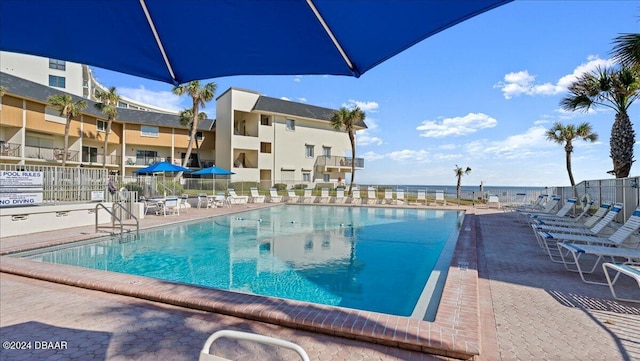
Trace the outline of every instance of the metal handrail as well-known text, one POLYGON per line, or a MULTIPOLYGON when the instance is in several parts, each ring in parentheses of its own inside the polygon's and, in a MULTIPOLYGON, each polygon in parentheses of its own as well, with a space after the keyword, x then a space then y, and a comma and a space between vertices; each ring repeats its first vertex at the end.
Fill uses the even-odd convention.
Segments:
POLYGON ((119 222, 120 236, 122 236, 124 232, 124 224, 122 220, 116 215, 116 207, 118 207, 124 212, 134 219, 136 223, 136 236, 139 236, 139 219, 135 216, 120 203, 122 202, 114 202, 111 211, 102 203, 96 204, 95 211, 95 232, 97 233, 100 228, 109 228, 113 229, 117 228, 115 222, 116 224, 116 219, 119 222), (111 226, 99 226, 99 208, 102 208, 110 214, 112 218, 112 222, 111 226))

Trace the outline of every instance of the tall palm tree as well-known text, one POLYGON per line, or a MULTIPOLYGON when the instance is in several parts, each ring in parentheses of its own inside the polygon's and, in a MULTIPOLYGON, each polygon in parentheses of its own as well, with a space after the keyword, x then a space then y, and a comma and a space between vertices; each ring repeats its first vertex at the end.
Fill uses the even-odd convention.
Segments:
POLYGON ((69 135, 71 120, 75 119, 87 105, 86 101, 80 100, 74 102, 72 96, 67 94, 61 94, 49 96, 47 101, 49 105, 59 110, 61 116, 66 118, 64 137, 64 149, 62 157, 62 166, 65 168, 68 154, 69 142, 69 135))
POLYGON ((640 34, 634 33, 627 33, 618 35, 613 41, 614 46, 612 53, 615 60, 624 65, 630 67, 640 67, 640 34))
POLYGON ((348 191, 348 195, 352 195, 352 188, 354 183, 355 171, 356 152, 355 129, 356 124, 365 121, 366 113, 356 106, 355 108, 349 109, 342 107, 333 113, 331 119, 332 126, 336 130, 344 130, 348 134, 351 146, 351 180, 348 191))
MULTIPOLYGON (((211 101, 214 98, 217 86, 214 82, 208 83, 202 87, 200 87, 200 82, 196 80, 190 82, 185 85, 181 85, 173 87, 173 93, 180 96, 186 94, 188 94, 192 99, 192 106, 191 113, 192 119, 190 124, 191 128, 189 141, 186 154, 182 166, 187 167, 196 138, 199 121, 201 120, 199 111, 200 107, 204 108, 207 102, 211 101)), ((177 178, 181 176, 181 172, 176 175, 177 178)))
MULTIPOLYGON (((191 129, 194 117, 193 118, 192 109, 185 109, 179 113, 179 120, 181 125, 187 126, 191 129)), ((198 162, 198 167, 201 168, 201 161, 199 151, 199 144, 196 136, 195 143, 198 162)), ((206 119, 206 113, 200 112, 197 118, 199 123, 206 119)))
POLYGON ((6 88, 4 86, 0 86, 0 97, 5 95, 6 91, 6 88))
POLYGON ((560 103, 563 109, 571 111, 579 110, 587 112, 592 106, 603 106, 612 109, 616 112, 614 122, 612 126, 610 142, 610 156, 613 162, 613 170, 608 172, 619 178, 628 177, 633 161, 633 148, 635 141, 635 133, 627 110, 640 94, 640 67, 628 67, 623 65, 620 69, 606 68, 599 68, 590 73, 585 73, 569 86, 569 94, 562 99, 560 103))
POLYGON ((571 154, 573 151, 573 139, 581 139, 585 141, 595 142, 598 137, 597 133, 594 133, 590 124, 586 122, 579 124, 577 127, 572 124, 564 125, 557 121, 552 128, 548 129, 545 133, 547 140, 563 145, 566 153, 566 166, 572 188, 573 188, 575 197, 578 198, 578 192, 575 186, 575 181, 572 173, 571 154))
POLYGON ((457 184, 456 188, 457 198, 459 200, 461 196, 461 180, 462 176, 470 173, 472 168, 468 167, 467 166, 465 170, 457 165, 456 166, 454 170, 454 171, 457 178, 457 184))
POLYGON ((103 168, 106 168, 106 160, 108 152, 108 139, 111 129, 113 121, 117 119, 118 115, 118 104, 120 100, 120 97, 117 93, 115 87, 111 87, 106 91, 96 91, 96 97, 100 102, 95 104, 95 107, 107 116, 107 126, 105 132, 103 150, 103 160, 102 164, 103 168))

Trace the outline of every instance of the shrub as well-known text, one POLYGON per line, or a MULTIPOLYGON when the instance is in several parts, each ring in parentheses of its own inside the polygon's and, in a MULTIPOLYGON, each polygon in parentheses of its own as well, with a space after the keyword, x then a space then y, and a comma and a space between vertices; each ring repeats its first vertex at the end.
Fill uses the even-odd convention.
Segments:
POLYGON ((142 195, 142 188, 138 183, 132 182, 124 185, 124 189, 125 188, 130 192, 138 192, 138 195, 142 195))
POLYGON ((277 183, 273 185, 273 189, 274 188, 278 191, 283 191, 287 190, 287 185, 283 183, 277 183))
POLYGON ((307 184, 297 184, 292 186, 292 189, 297 190, 303 190, 307 188, 308 187, 307 184))

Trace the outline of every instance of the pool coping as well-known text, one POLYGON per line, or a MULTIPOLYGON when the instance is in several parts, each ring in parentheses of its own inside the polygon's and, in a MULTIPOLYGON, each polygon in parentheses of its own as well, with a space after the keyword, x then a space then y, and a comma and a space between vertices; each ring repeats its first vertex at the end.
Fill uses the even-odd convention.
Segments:
POLYGON ((77 267, 39 262, 4 256, 0 257, 0 271, 13 274, 52 282, 160 302, 189 308, 218 313, 305 330, 460 359, 472 359, 480 354, 480 325, 476 236, 477 232, 475 215, 467 209, 460 231, 435 321, 431 322, 391 315, 309 303, 181 284, 143 277, 90 269, 84 269, 79 273, 77 267))

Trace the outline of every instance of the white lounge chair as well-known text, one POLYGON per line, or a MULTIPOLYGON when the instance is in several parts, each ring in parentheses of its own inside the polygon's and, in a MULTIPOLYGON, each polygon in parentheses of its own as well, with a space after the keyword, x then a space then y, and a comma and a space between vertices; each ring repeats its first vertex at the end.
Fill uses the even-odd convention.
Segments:
POLYGON ((487 207, 490 208, 493 206, 494 206, 498 209, 502 208, 501 207, 501 204, 498 196, 496 195, 489 195, 488 198, 487 203, 487 207))
POLYGON ((249 196, 238 196, 233 188, 228 188, 230 189, 227 189, 228 196, 227 201, 228 199, 229 204, 233 205, 234 204, 244 204, 248 203, 249 196))
POLYGON ((549 215, 560 201, 561 197, 557 195, 552 195, 550 200, 546 202, 543 209, 534 212, 532 211, 523 211, 517 210, 518 216, 521 220, 525 220, 536 215, 542 215, 546 214, 549 215))
POLYGON ((304 191, 304 193, 302 199, 302 203, 314 203, 315 199, 314 195, 313 197, 312 194, 312 189, 310 188, 306 188, 304 191))
POLYGON ((197 208, 211 208, 212 206, 210 199, 206 194, 201 193, 197 195, 198 202, 197 203, 197 208))
POLYGON ((361 204, 362 201, 359 189, 353 189, 350 201, 350 204, 361 204))
POLYGON ((424 190, 418 190, 417 193, 416 203, 419 204, 421 201, 425 206, 426 204, 426 191, 424 190))
POLYGON ((183 209, 185 213, 188 213, 188 208, 191 208, 191 206, 188 201, 188 196, 187 194, 183 194, 179 200, 179 208, 183 209))
POLYGON ((244 340, 275 346, 281 347, 295 351, 303 361, 310 361, 309 357, 302 347, 294 343, 287 341, 267 336, 245 332, 230 330, 221 330, 212 334, 205 342, 199 356, 199 361, 230 361, 230 359, 225 358, 211 354, 211 349, 213 344, 217 339, 225 337, 240 340, 244 340))
POLYGON ((377 203, 377 199, 376 190, 374 187, 368 187, 367 196, 367 204, 375 204, 377 203))
POLYGON ((578 198, 569 198, 561 208, 555 213, 550 214, 542 213, 532 213, 530 216, 530 221, 532 222, 537 219, 566 219, 569 212, 576 204, 578 198))
POLYGON ((288 189, 288 194, 287 203, 295 203, 299 202, 300 197, 297 194, 296 196, 295 190, 291 189, 289 191, 288 189))
POLYGON ((384 198, 381 202, 381 203, 384 202, 384 204, 392 204, 394 200, 393 198, 393 194, 392 189, 385 189, 384 192, 384 198))
POLYGON ((329 193, 329 189, 327 188, 321 188, 321 193, 320 197, 318 201, 320 203, 328 203, 330 199, 329 193))
POLYGON ((177 197, 174 197, 170 198, 166 198, 162 207, 164 216, 166 216, 168 213, 174 215, 179 215, 179 202, 177 197))
POLYGON ((611 206, 611 203, 607 202, 603 202, 598 209, 593 215, 589 216, 588 212, 594 201, 590 201, 583 209, 581 213, 575 218, 568 217, 558 218, 541 218, 533 219, 533 223, 537 225, 562 226, 565 227, 577 227, 590 228, 602 218, 607 213, 611 206), (586 218, 585 222, 581 222, 582 218, 586 218))
POLYGON ((405 190, 397 190, 396 193, 396 197, 395 204, 405 204, 404 191, 405 190))
POLYGON ((605 262, 603 265, 603 270, 605 274, 607 281, 613 297, 618 300, 630 302, 640 302, 640 292, 635 293, 638 297, 635 299, 619 297, 616 293, 614 286, 618 279, 621 275, 625 275, 631 277, 637 282, 640 288, 640 263, 633 262, 629 262, 624 264, 617 264, 605 262), (611 277, 608 270, 615 272, 615 276, 611 277))
POLYGON ((623 258, 630 262, 636 260, 640 260, 640 249, 637 248, 640 244, 636 238, 633 244, 636 247, 631 249, 630 244, 624 244, 632 235, 637 232, 640 227, 640 208, 636 208, 631 217, 617 231, 607 238, 601 237, 571 235, 567 235, 578 239, 573 239, 563 242, 557 243, 562 262, 567 270, 578 272, 582 280, 587 283, 602 284, 607 284, 601 282, 589 281, 585 279, 584 274, 592 273, 604 257, 615 258, 623 258), (589 255, 597 257, 591 270, 585 271, 580 262, 582 256, 589 255))
POLYGON ((437 206, 439 202, 440 203, 441 202, 443 206, 446 206, 447 204, 444 194, 444 191, 442 190, 436 190, 435 193, 435 199, 433 205, 437 206))
POLYGON ((224 194, 225 193, 217 193, 213 199, 210 196, 209 199, 210 203, 212 203, 212 207, 223 207, 225 206, 230 207, 230 204, 224 194))
POLYGON ((562 262, 562 257, 556 259, 554 251, 557 251, 556 243, 570 241, 578 242, 582 241, 583 236, 599 236, 602 231, 610 224, 623 208, 623 203, 616 203, 605 217, 604 217, 591 228, 577 227, 569 227, 538 225, 532 225, 536 237, 540 246, 549 256, 551 260, 558 263, 562 262))
POLYGON ((264 203, 265 201, 265 197, 264 195, 260 195, 257 188, 253 187, 251 189, 250 187, 251 197, 250 199, 251 203, 264 203))
POLYGON ((270 195, 269 202, 274 203, 280 203, 282 200, 283 196, 278 195, 277 189, 275 188, 270 188, 270 195))
POLYGON ((513 208, 512 210, 516 211, 531 212, 539 211, 543 209, 546 202, 548 198, 548 194, 540 194, 537 198, 535 202, 533 204, 525 205, 527 204, 517 207, 513 208))
POLYGON ((154 201, 152 200, 148 200, 144 197, 141 197, 140 200, 144 205, 144 211, 145 215, 150 213, 148 212, 152 212, 157 215, 162 211, 162 207, 161 202, 154 201))
POLYGON ((339 204, 341 204, 345 202, 344 188, 337 188, 336 191, 336 195, 334 199, 334 203, 339 204))
POLYGON ((527 194, 525 193, 516 193, 513 199, 510 204, 504 205, 503 206, 503 211, 507 212, 508 211, 512 211, 516 208, 524 206, 526 204, 527 194))

